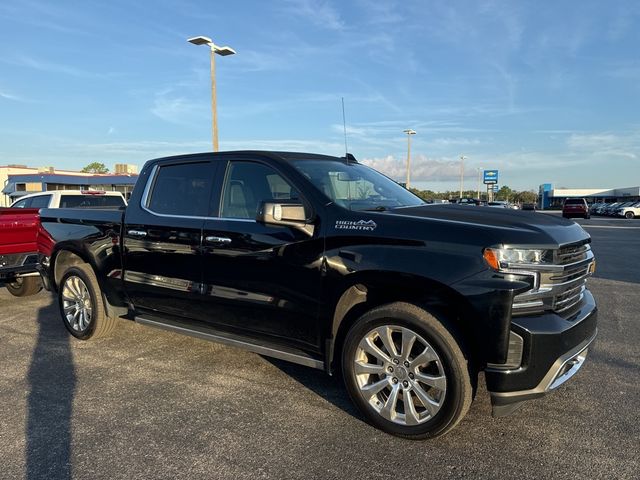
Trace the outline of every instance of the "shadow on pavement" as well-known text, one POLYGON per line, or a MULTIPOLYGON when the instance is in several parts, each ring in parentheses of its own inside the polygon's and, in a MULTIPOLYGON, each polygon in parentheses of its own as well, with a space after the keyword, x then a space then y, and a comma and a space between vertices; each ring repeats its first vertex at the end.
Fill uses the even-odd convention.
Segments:
POLYGON ((350 415, 359 420, 363 420, 355 406, 351 401, 340 377, 336 375, 330 376, 322 371, 276 359, 268 357, 262 357, 283 372, 318 395, 350 415))
POLYGON ((76 378, 72 354, 69 343, 70 337, 62 323, 57 305, 52 296, 50 305, 39 310, 37 314, 38 334, 28 374, 28 381, 30 389, 28 397, 26 431, 26 479, 64 479, 71 478, 71 443, 72 439, 71 424, 72 407, 76 383, 76 378))

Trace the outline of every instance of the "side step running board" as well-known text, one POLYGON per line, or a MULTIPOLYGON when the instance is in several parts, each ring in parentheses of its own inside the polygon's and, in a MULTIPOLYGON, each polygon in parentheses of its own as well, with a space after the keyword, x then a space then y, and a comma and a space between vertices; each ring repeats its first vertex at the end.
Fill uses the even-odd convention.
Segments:
POLYGON ((199 326, 161 318, 148 316, 135 316, 135 321, 138 323, 210 341, 243 349, 259 354, 322 370, 324 369, 324 362, 320 360, 316 359, 302 351, 280 347, 271 344, 269 345, 255 343, 252 339, 218 331, 205 325, 199 326))

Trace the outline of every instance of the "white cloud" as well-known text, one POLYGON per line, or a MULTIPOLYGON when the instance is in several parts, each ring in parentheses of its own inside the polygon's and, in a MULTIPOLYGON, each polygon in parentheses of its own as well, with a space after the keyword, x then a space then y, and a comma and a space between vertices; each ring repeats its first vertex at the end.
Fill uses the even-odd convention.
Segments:
POLYGON ((189 99, 176 93, 171 87, 158 92, 155 97, 153 106, 150 111, 156 116, 165 121, 172 123, 183 125, 191 125, 196 124, 207 116, 210 107, 204 101, 196 102, 189 99))
POLYGON ((7 91, 0 91, 0 98, 3 99, 18 102, 26 102, 28 101, 24 98, 20 96, 6 92, 7 91))
MULTIPOLYGON (((460 161, 456 159, 435 159, 429 158, 424 155, 412 155, 411 162, 411 181, 451 181, 459 178, 460 172, 460 161)), ((396 180, 401 180, 406 178, 406 158, 398 159, 391 155, 384 157, 363 159, 361 162, 375 169, 396 180)))
POLYGON ((301 18, 319 27, 334 30, 341 30, 345 28, 345 24, 337 10, 327 1, 323 0, 289 0, 286 12, 293 15, 301 18))

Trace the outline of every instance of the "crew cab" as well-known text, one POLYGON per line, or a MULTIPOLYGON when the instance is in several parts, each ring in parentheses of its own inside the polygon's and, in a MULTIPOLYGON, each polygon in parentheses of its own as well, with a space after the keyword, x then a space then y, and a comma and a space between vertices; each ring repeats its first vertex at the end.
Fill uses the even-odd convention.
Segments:
POLYGON ((126 209, 118 211, 41 210, 41 227, 55 240, 43 257, 40 269, 46 287, 57 293, 62 322, 71 335, 83 341, 109 334, 122 319, 226 344, 333 373, 340 372, 351 398, 371 424, 391 434, 417 439, 435 437, 452 429, 468 411, 482 370, 496 415, 507 415, 523 402, 558 388, 581 368, 596 333, 597 307, 585 284, 595 265, 589 236, 577 223, 548 215, 450 205, 429 205, 398 184, 348 155, 342 158, 304 153, 240 151, 186 155, 152 160, 144 166, 126 209))
POLYGON ((38 209, 30 209, 18 210, 7 208, 0 208, 0 287, 5 286, 12 295, 20 297, 34 294, 42 289, 41 282, 36 269, 38 261, 37 235, 39 226, 38 209))
POLYGON ((109 209, 118 208, 126 205, 126 202, 121 192, 97 190, 52 190, 25 195, 11 204, 11 208, 104 208, 109 209))

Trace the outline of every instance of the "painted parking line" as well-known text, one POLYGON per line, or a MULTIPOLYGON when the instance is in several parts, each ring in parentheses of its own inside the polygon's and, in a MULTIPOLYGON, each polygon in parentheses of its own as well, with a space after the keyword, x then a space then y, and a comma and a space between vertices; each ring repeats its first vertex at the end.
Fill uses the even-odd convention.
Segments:
POLYGON ((581 224, 580 225, 584 228, 597 228, 618 229, 640 229, 640 227, 620 226, 595 225, 581 224))

